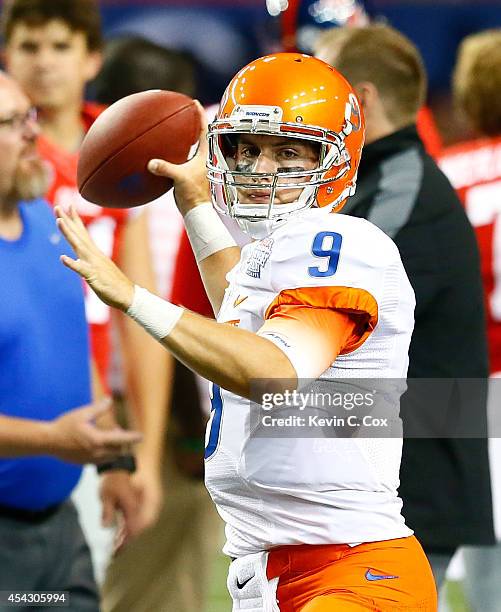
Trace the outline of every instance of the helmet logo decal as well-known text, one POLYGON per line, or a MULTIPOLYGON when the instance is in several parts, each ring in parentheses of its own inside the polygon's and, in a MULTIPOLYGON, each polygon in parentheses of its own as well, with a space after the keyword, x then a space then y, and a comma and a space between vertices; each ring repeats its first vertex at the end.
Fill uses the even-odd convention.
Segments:
POLYGON ((361 126, 361 112, 359 106, 358 101, 356 97, 353 93, 349 93, 348 100, 346 104, 345 111, 345 125, 342 130, 345 135, 349 135, 352 131, 356 132, 360 130, 361 126))
POLYGON ((228 101, 229 96, 230 92, 228 87, 224 93, 219 106, 219 112, 220 114, 223 108, 224 108, 228 101))
POLYGON ((282 120, 283 112, 282 108, 278 106, 254 105, 236 105, 232 111, 230 118, 230 120, 240 121, 245 120, 271 122, 279 122, 282 120))

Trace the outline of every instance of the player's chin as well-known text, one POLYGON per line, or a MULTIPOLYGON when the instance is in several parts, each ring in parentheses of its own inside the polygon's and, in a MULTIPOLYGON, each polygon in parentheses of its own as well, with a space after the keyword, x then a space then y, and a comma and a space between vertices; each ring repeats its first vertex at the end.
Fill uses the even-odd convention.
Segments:
POLYGON ((14 179, 12 191, 13 197, 18 200, 30 200, 42 197, 46 194, 49 186, 50 178, 48 169, 45 163, 39 157, 32 158, 21 160, 18 166, 14 179))

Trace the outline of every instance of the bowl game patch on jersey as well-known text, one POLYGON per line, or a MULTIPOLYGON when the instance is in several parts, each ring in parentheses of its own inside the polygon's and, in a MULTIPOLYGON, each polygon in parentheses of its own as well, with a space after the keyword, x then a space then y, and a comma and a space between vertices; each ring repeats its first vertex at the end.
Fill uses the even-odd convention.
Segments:
POLYGON ((271 255, 274 242, 273 238, 268 237, 255 244, 251 255, 246 263, 246 273, 253 278, 260 278, 262 269, 265 266, 271 255))

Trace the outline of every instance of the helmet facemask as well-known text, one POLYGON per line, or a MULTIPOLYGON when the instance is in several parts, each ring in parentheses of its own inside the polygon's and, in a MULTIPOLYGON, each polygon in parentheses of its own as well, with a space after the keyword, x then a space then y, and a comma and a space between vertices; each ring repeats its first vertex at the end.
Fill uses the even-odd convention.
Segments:
MULTIPOLYGON (((221 212, 235 219, 243 230, 255 238, 262 238, 287 221, 291 215, 317 205, 317 195, 320 188, 334 191, 333 184, 350 170, 350 156, 344 144, 344 134, 338 134, 321 127, 281 121, 281 107, 242 106, 237 106, 231 117, 214 121, 209 127, 208 175, 216 208, 221 212), (280 137, 313 143, 318 146, 318 160, 314 168, 278 167, 274 172, 255 172, 251 164, 239 164, 236 159, 236 149, 239 138, 245 138, 245 134, 280 137), (297 190, 297 196, 290 201, 280 202, 289 198, 288 192, 297 190), (259 195, 246 196, 252 192, 259 195)), ((344 193, 330 203, 331 210, 349 195, 344 193)))

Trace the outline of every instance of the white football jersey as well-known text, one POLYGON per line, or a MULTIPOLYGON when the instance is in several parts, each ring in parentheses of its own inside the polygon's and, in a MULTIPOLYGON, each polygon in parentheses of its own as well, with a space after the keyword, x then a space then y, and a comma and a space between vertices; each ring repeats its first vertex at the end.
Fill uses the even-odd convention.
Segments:
MULTIPOLYGON (((252 436, 249 401, 214 385, 211 389, 212 408, 206 436, 206 485, 226 525, 227 542, 223 551, 234 558, 282 545, 343 543, 351 545, 412 535, 401 514, 402 503, 397 494, 402 438, 345 438, 319 439, 303 437, 264 438, 252 436)), ((244 246, 240 261, 228 275, 229 284, 218 317, 218 322, 229 322, 256 333, 264 324, 269 306, 286 290, 305 289, 309 296, 319 295, 318 306, 358 309, 357 302, 368 298, 378 307, 374 330, 359 347, 341 356, 322 374, 321 379, 405 379, 408 365, 408 350, 414 322, 414 294, 394 242, 374 225, 362 219, 330 213, 323 209, 310 209, 294 217, 268 237, 244 246)))

